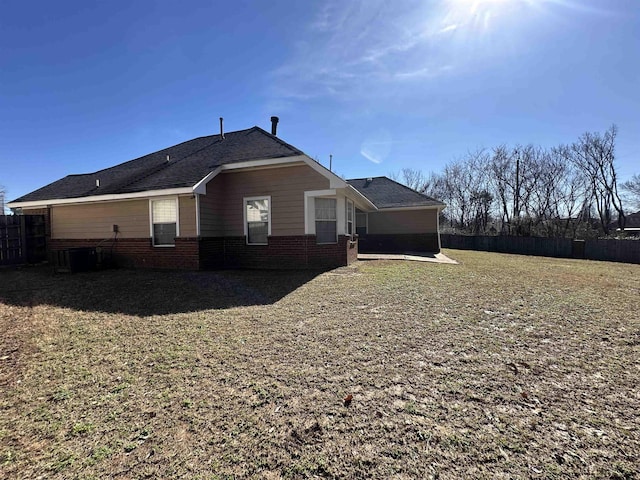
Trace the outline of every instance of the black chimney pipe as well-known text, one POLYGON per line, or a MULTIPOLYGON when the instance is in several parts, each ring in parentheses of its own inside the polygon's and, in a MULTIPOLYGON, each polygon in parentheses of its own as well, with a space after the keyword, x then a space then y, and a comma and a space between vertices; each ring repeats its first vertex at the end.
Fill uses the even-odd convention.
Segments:
POLYGON ((277 125, 279 121, 279 118, 276 116, 272 116, 271 119, 272 125, 271 134, 275 136, 277 135, 277 125))

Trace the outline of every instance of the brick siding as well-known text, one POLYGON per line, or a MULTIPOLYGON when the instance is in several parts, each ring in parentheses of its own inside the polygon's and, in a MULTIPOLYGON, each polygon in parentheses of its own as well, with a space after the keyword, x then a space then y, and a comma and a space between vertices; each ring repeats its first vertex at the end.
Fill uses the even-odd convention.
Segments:
POLYGON ((195 270, 199 269, 199 246, 197 238, 176 238, 174 247, 153 247, 150 238, 141 238, 137 239, 122 239, 101 241, 93 239, 50 239, 49 247, 51 252, 73 248, 88 247, 101 249, 105 258, 111 256, 117 266, 140 268, 195 270))
POLYGON ((270 236, 268 245, 247 245, 245 237, 177 238, 174 247, 153 247, 150 238, 106 240, 101 241, 92 239, 55 239, 50 241, 49 246, 52 259, 57 251, 73 248, 87 247, 100 249, 103 258, 112 258, 117 266, 134 268, 175 269, 191 270, 225 268, 291 269, 330 269, 347 265, 357 259, 357 241, 351 241, 347 236, 341 236, 336 244, 317 245, 315 235, 303 235, 299 236, 270 236))
POLYGON ((247 245, 245 236, 209 238, 201 239, 201 259, 200 263, 203 268, 215 268, 219 267, 232 268, 285 269, 329 269, 347 265, 357 259, 357 243, 350 242, 349 237, 341 236, 336 244, 317 245, 315 235, 303 235, 299 236, 273 236, 268 238, 268 245, 247 245))

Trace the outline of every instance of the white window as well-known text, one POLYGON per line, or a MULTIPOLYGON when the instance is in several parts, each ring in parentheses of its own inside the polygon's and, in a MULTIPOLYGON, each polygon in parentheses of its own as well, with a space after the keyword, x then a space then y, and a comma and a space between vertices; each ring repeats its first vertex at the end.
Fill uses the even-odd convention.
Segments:
POLYGON ((346 222, 346 234, 350 236, 354 234, 353 224, 354 216, 354 205, 352 201, 347 199, 346 204, 346 216, 345 214, 346 222))
POLYGON ((321 198, 317 197, 315 200, 315 222, 317 243, 337 243, 337 225, 336 206, 337 202, 335 198, 321 198))
POLYGON ((244 199, 245 233, 247 240, 247 244, 266 245, 268 242, 268 236, 271 235, 271 220, 270 197, 253 197, 244 199))
POLYGON ((154 246, 175 246, 175 237, 178 236, 178 198, 151 200, 151 204, 150 208, 151 212, 151 233, 154 246))

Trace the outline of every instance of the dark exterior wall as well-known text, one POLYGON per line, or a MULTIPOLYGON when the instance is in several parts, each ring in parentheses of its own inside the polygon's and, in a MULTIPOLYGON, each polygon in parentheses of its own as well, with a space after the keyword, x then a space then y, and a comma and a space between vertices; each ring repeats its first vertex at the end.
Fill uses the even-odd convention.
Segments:
POLYGON ((360 253, 396 253, 419 252, 438 252, 440 251, 437 233, 424 233, 422 234, 373 234, 361 235, 359 238, 359 249, 360 253))

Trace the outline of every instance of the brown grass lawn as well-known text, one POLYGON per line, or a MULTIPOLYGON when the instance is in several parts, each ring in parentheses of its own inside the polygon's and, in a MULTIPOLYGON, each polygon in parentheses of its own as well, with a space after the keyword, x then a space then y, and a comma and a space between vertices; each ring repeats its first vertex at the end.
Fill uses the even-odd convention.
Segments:
POLYGON ((462 262, 458 265, 398 262, 364 262, 323 274, 242 271, 182 273, 118 271, 56 276, 38 267, 0 273, 0 478, 397 478, 640 478, 640 266, 449 250, 445 253, 462 262))

